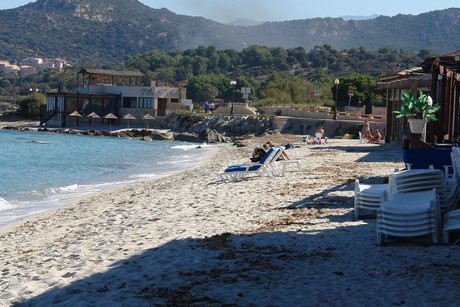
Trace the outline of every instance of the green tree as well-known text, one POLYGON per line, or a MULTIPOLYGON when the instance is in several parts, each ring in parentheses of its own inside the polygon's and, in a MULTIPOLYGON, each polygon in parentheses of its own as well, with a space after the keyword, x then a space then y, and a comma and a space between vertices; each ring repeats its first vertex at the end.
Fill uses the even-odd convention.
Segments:
POLYGON ((244 49, 241 54, 242 58, 244 64, 251 66, 264 66, 271 65, 273 62, 273 57, 269 49, 270 48, 254 45, 253 45, 246 48, 244 49))
POLYGON ((40 115, 40 106, 45 104, 45 96, 39 93, 32 93, 32 94, 26 97, 20 101, 19 105, 21 114, 28 117, 36 117, 40 115))
POLYGON ((272 62, 279 68, 283 70, 285 70, 288 68, 287 61, 287 53, 285 49, 281 47, 277 47, 275 48, 271 48, 270 50, 272 57, 272 62))
MULTIPOLYGON (((361 102, 361 106, 364 105, 371 105, 374 99, 374 95, 372 90, 374 89, 377 83, 377 79, 370 76, 363 75, 359 74, 353 74, 343 77, 339 78, 340 83, 337 88, 337 98, 340 105, 348 105, 348 104, 356 106, 359 101, 361 102), (349 93, 349 89, 353 89, 354 95, 350 97, 348 94, 349 93)), ((330 89, 335 91, 335 85, 330 89)))
POLYGON ((272 74, 266 81, 262 82, 259 88, 259 96, 262 100, 267 99, 271 101, 275 101, 279 104, 290 104, 303 103, 307 102, 309 89, 312 88, 312 84, 309 82, 301 78, 284 74, 272 74))
POLYGON ((213 75, 198 75, 191 77, 187 84, 187 96, 194 101, 199 102, 209 101, 217 97, 221 93, 218 88, 222 84, 225 77, 221 76, 213 75))

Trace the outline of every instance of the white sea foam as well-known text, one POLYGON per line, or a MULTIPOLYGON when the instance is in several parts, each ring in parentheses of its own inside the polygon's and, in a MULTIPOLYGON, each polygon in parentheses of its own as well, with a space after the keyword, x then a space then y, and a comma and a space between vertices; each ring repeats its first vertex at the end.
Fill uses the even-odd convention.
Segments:
POLYGON ((184 145, 176 145, 171 147, 171 148, 176 149, 188 150, 200 148, 209 147, 210 145, 203 143, 204 144, 194 145, 195 144, 188 145, 190 144, 184 145))
POLYGON ((70 185, 56 188, 47 188, 47 194, 49 199, 55 201, 61 199, 65 199, 73 197, 80 196, 87 194, 97 192, 109 188, 122 185, 128 182, 119 182, 107 182, 91 184, 85 184, 81 185, 75 184, 70 185))
POLYGON ((0 197, 0 210, 6 210, 14 208, 14 206, 6 200, 0 197))
POLYGON ((80 187, 78 184, 73 184, 67 186, 55 188, 50 188, 48 189, 50 193, 54 194, 55 193, 68 193, 77 191, 80 187))
POLYGON ((174 159, 176 160, 166 161, 162 161, 155 163, 158 165, 171 165, 187 163, 193 162, 194 161, 190 159, 186 159, 186 157, 184 157, 185 159, 180 160, 174 159))

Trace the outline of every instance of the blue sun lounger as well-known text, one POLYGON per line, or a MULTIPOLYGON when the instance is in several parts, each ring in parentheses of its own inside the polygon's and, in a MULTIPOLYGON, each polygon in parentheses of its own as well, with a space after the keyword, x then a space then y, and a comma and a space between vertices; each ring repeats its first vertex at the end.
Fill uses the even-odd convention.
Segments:
POLYGON ((255 162, 244 164, 228 166, 223 172, 219 174, 220 179, 225 182, 227 181, 231 181, 235 182, 242 179, 249 173, 265 173, 269 176, 274 176, 275 172, 275 168, 272 164, 281 154, 283 150, 281 147, 271 147, 259 162, 255 162))

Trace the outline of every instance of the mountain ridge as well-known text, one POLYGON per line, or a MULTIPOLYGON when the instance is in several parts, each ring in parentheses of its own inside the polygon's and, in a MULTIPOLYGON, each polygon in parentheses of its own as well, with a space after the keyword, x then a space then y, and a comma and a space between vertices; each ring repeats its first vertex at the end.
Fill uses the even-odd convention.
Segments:
POLYGON ((96 65, 110 65, 121 63, 127 56, 154 50, 165 52, 190 49, 203 45, 212 45, 220 49, 232 49, 241 50, 251 45, 289 48, 302 47, 307 50, 326 44, 338 50, 356 47, 363 47, 370 50, 383 48, 406 49, 412 51, 430 49, 440 53, 445 53, 459 49, 455 41, 460 35, 460 8, 453 8, 414 15, 399 14, 393 17, 381 16, 372 19, 360 20, 345 20, 341 18, 316 18, 277 22, 267 22, 251 26, 239 26, 224 24, 204 18, 177 14, 164 8, 156 9, 147 6, 136 0, 38 0, 15 9, 0 10, 0 59, 18 61, 29 56, 46 57, 60 57, 76 63, 92 63, 96 65))

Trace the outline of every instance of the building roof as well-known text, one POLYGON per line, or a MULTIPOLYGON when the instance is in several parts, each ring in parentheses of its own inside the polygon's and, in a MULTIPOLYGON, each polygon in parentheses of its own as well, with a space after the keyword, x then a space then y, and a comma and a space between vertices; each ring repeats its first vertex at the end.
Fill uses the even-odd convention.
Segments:
POLYGON ((439 56, 426 59, 421 65, 425 72, 431 72, 432 67, 435 62, 446 67, 453 71, 457 71, 459 70, 460 62, 460 50, 458 50, 450 53, 439 56))
POLYGON ((384 82, 387 81, 392 81, 402 79, 406 79, 410 77, 417 76, 423 76, 424 74, 422 67, 413 67, 408 69, 407 69, 395 72, 395 73, 390 74, 382 76, 379 79, 384 82))
POLYGON ((78 74, 98 75, 114 76, 127 77, 142 77, 145 75, 144 74, 138 71, 117 71, 113 70, 93 69, 81 69, 78 74))
POLYGON ((389 89, 393 88, 397 89, 406 88, 410 88, 414 86, 421 87, 429 86, 431 83, 431 74, 425 73, 421 67, 413 67, 398 72, 380 77, 377 84, 378 88, 385 89, 389 89))

